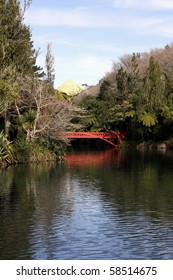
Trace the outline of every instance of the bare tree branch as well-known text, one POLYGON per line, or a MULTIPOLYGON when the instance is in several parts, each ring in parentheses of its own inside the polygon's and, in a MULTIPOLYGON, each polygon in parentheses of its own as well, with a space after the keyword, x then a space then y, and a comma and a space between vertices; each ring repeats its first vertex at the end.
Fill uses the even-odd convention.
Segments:
POLYGON ((84 110, 73 104, 69 101, 65 100, 59 100, 54 93, 50 93, 50 88, 47 82, 36 79, 34 78, 29 77, 25 78, 21 78, 20 81, 18 91, 19 99, 15 103, 16 112, 18 116, 22 122, 21 124, 23 128, 27 135, 27 139, 33 141, 41 135, 49 134, 53 136, 53 133, 62 131, 66 131, 68 128, 75 129, 80 127, 80 125, 74 124, 71 122, 73 118, 79 115, 84 114, 84 110), (29 112, 34 115, 34 119, 32 118, 32 122, 27 119, 29 112))

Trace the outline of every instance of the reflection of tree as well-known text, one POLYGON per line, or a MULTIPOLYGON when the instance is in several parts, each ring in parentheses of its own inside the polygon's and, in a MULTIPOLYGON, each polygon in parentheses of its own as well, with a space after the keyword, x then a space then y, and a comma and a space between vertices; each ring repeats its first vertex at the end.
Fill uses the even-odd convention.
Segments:
MULTIPOLYGON (((24 189, 20 184, 19 189, 16 184, 16 176, 21 175, 24 175, 17 172, 15 173, 16 170, 13 168, 11 168, 12 175, 10 185, 8 189, 8 193, 6 193, 6 198, 3 206, 1 201, 1 205, 0 218, 1 222, 0 229, 0 252, 1 250, 0 259, 15 259, 22 258, 23 254, 27 251, 28 247, 28 243, 27 243, 29 232, 30 232, 28 224, 25 221, 32 216, 32 197, 28 198, 25 194, 24 189)), ((9 172, 7 172, 3 183, 5 190, 6 188, 6 179, 9 172)), ((19 176, 19 182, 22 178, 19 176)), ((28 254, 27 256, 29 259, 30 257, 28 254)))
POLYGON ((13 168, 9 168, 6 170, 0 169, 0 199, 8 199, 8 195, 10 192, 13 176, 14 175, 13 168))
POLYGON ((100 182, 100 185, 102 185, 102 189, 110 199, 114 201, 115 205, 119 207, 120 211, 126 213, 127 210, 133 213, 137 213, 140 209, 144 211, 149 215, 153 216, 162 213, 163 216, 173 218, 173 193, 172 182, 171 178, 173 175, 171 172, 171 168, 173 160, 173 157, 169 158, 164 155, 162 156, 154 152, 153 153, 140 155, 140 154, 134 156, 130 153, 126 153, 124 156, 124 167, 119 169, 107 170, 103 176, 103 178, 100 182), (163 168, 163 166, 167 166, 167 168, 163 168), (136 160, 136 156, 138 157, 136 160))
MULTIPOLYGON (((74 157, 74 163, 70 157, 70 167, 75 171, 76 179, 79 174, 96 183, 97 187, 94 192, 98 192, 98 188, 103 192, 104 196, 107 200, 112 201, 116 209, 118 208, 120 212, 126 214, 126 212, 130 212, 136 214, 140 209, 149 215, 153 216, 162 213, 163 216, 169 216, 173 218, 173 192, 171 176, 173 177, 171 170, 173 162, 173 154, 171 157, 171 153, 164 154, 160 154, 155 151, 147 152, 143 153, 130 151, 126 152, 120 151, 120 161, 118 155, 114 153, 109 158, 109 160, 105 161, 106 157, 103 157, 104 160, 100 162, 100 166, 96 160, 92 161, 88 165, 80 160, 78 165, 77 157, 74 157), (168 168, 162 168, 166 166, 168 168)), ((79 153, 78 158, 81 157, 79 153)))
POLYGON ((20 166, 9 169, 11 172, 11 179, 6 180, 9 172, 4 173, 4 177, 1 177, 3 188, 3 193, 5 189, 5 193, 4 195, 0 189, 0 219, 1 223, 0 228, 0 259, 31 259, 33 256, 33 252, 29 249, 32 242, 32 235, 35 228, 41 226, 44 236, 44 231, 46 230, 45 234, 51 231, 54 216, 58 216, 64 211, 69 214, 71 211, 71 204, 67 203, 65 211, 63 208, 65 204, 61 202, 61 193, 60 189, 63 185, 61 183, 61 179, 64 175, 62 166, 51 163, 47 164, 37 165, 20 166))

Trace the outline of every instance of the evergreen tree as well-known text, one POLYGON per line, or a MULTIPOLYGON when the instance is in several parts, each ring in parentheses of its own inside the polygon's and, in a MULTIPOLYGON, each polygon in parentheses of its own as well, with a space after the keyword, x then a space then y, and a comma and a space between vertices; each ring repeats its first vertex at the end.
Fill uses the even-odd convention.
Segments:
POLYGON ((126 98, 128 92, 127 77, 128 79, 127 73, 123 68, 122 66, 117 72, 116 77, 117 88, 118 90, 120 99, 123 100, 126 98))
POLYGON ((141 57, 137 54, 133 53, 133 55, 131 61, 131 71, 129 71, 127 79, 128 85, 128 90, 130 94, 135 94, 139 95, 140 87, 140 83, 139 70, 138 59, 141 57))
POLYGON ((160 105, 162 104, 163 96, 163 87, 161 77, 160 67, 156 59, 152 56, 150 58, 148 70, 148 75, 149 89, 148 87, 149 100, 150 110, 155 111, 159 109, 160 109, 160 105))
POLYGON ((24 16, 22 11, 20 7, 20 2, 16 0, 0 0, 0 8, 1 6, 0 15, 0 74, 2 78, 8 79, 10 74, 14 76, 14 73, 26 74, 33 74, 33 72, 37 72, 39 69, 35 68, 36 52, 33 48, 33 43, 31 39, 31 34, 30 29, 24 22, 24 16))
POLYGON ((9 126, 9 122, 14 121, 11 119, 14 119, 13 104, 16 99, 20 100, 20 93, 18 89, 18 85, 19 81, 23 79, 24 76, 33 76, 37 75, 40 70, 36 65, 36 56, 37 52, 33 48, 33 43, 31 39, 31 34, 30 29, 24 22, 24 13, 28 7, 32 0, 24 0, 24 11, 20 7, 20 2, 16 0, 0 0, 0 113, 4 121, 4 128, 6 132, 9 126))

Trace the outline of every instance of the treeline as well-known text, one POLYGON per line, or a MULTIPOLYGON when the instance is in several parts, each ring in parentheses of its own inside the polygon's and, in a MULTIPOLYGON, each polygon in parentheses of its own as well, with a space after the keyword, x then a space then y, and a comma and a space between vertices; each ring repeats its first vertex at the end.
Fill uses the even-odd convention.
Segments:
POLYGON ((134 53, 131 55, 125 55, 119 59, 119 61, 113 63, 112 71, 105 76, 100 82, 100 87, 99 94, 95 97, 88 95, 79 103, 91 114, 84 122, 88 130, 97 131, 113 130, 111 131, 120 130, 126 132, 127 139, 136 139, 145 140, 150 139, 155 141, 159 141, 167 139, 173 136, 173 45, 171 44, 162 49, 154 49, 147 53, 134 53))
POLYGON ((47 44, 47 52, 45 58, 45 71, 36 65, 36 61, 39 53, 34 48, 31 31, 29 27, 24 22, 24 16, 32 1, 30 0, 25 0, 22 8, 19 1, 15 0, 0 0, 0 165, 5 165, 21 161, 33 161, 49 159, 53 158, 62 154, 62 142, 56 141, 52 135, 56 132, 74 128, 78 124, 73 124, 71 121, 74 117, 80 115, 82 110, 70 102, 60 97, 54 88, 54 59, 51 52, 51 43, 47 44))

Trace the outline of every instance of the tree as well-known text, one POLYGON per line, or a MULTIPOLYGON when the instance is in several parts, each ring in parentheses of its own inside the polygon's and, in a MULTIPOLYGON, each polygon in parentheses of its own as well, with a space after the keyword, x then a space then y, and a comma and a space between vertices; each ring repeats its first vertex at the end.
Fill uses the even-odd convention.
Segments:
POLYGON ((55 132, 59 132, 74 128, 78 128, 80 125, 72 123, 72 119, 77 116, 78 116, 84 112, 82 109, 76 106, 69 101, 63 100, 58 100, 55 94, 50 94, 50 89, 49 85, 46 81, 42 80, 38 80, 37 78, 32 78, 28 76, 21 80, 20 78, 20 86, 18 83, 18 88, 19 98, 15 100, 16 120, 18 116, 18 121, 19 127, 21 127, 26 134, 26 140, 33 142, 37 140, 41 136, 51 135, 53 136, 55 132))
POLYGON ((46 80, 49 84, 53 86, 54 84, 55 77, 54 68, 54 58, 52 54, 51 45, 51 43, 48 43, 47 45, 47 49, 45 62, 46 72, 46 80))
POLYGON ((156 59, 152 56, 150 58, 147 77, 149 82, 149 86, 148 90, 149 90, 148 94, 149 94, 150 105, 150 109, 153 110, 159 109, 163 99, 163 86, 162 82, 161 77, 160 67, 156 59))
POLYGON ((117 88, 119 92, 119 96, 121 100, 123 100, 127 97, 128 89, 128 83, 127 85, 128 81, 127 82, 128 77, 127 73, 122 67, 117 71, 116 78, 117 88))
POLYGON ((104 80, 101 85, 100 88, 100 92, 98 96, 98 99, 103 100, 108 100, 108 96, 111 91, 111 85, 109 81, 105 80, 104 80))
POLYGON ((13 115, 11 115, 11 107, 14 102, 14 100, 17 96, 17 92, 15 92, 16 84, 20 77, 29 76, 39 76, 40 68, 36 66, 37 51, 33 47, 33 43, 31 39, 31 34, 30 29, 24 22, 24 16, 25 12, 30 5, 32 1, 30 0, 25 0, 23 10, 20 7, 20 2, 16 0, 0 0, 0 8, 1 6, 0 15, 0 114, 4 119, 4 125, 5 131, 7 131, 8 123, 13 119, 13 115))
MULTIPOLYGON (((14 77, 14 73, 21 73, 25 74, 32 73, 36 70, 34 68, 35 64, 35 55, 36 51, 33 48, 33 43, 31 39, 31 33, 29 27, 24 24, 24 11, 21 10, 19 1, 15 0, 11 0, 5 1, 6 0, 1 0, 1 5, 2 9, 0 15, 0 59, 0 74, 2 78, 9 79, 9 75, 14 77), (8 70, 13 69, 15 70, 11 74, 8 70), (6 75, 3 74, 5 70, 6 75)), ((25 1, 25 10, 28 5, 32 1, 25 1)))

